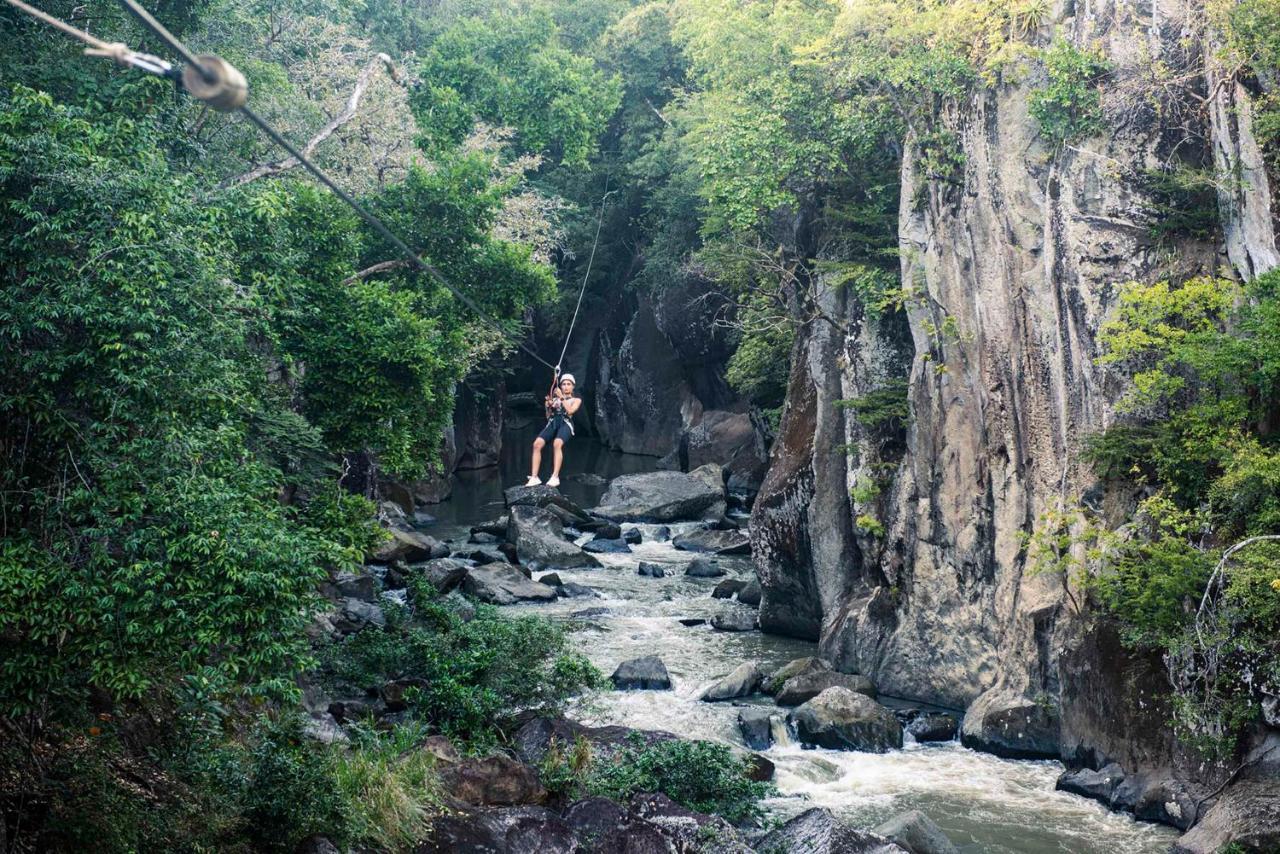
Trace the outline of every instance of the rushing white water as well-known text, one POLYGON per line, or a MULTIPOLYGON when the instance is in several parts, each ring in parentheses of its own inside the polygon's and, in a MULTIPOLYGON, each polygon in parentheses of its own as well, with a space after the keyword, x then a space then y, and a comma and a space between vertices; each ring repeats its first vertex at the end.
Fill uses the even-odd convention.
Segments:
MULTIPOLYGON (((604 569, 557 571, 562 580, 578 582, 599 592, 599 598, 563 599, 551 604, 520 606, 510 609, 572 619, 583 628, 574 635, 581 650, 608 675, 623 660, 650 654, 660 655, 673 678, 673 691, 607 692, 586 701, 573 710, 576 718, 592 723, 614 723, 743 746, 736 722, 740 702, 778 710, 772 728, 776 744, 764 754, 775 763, 778 795, 765 803, 771 815, 782 821, 813 806, 828 807, 855 826, 870 827, 907 809, 920 809, 932 818, 966 854, 1038 854, 1043 851, 1082 854, 1153 854, 1165 851, 1177 833, 1167 827, 1139 822, 1087 799, 1053 790, 1062 766, 1058 762, 1008 760, 963 748, 959 743, 917 744, 909 739, 903 750, 882 754, 802 749, 785 730, 784 713, 765 695, 734 703, 706 703, 697 699, 702 688, 746 660, 759 660, 767 669, 817 652, 814 643, 756 633, 715 632, 707 625, 684 627, 679 618, 709 618, 727 607, 744 607, 709 597, 717 579, 693 579, 682 574, 693 555, 651 538, 657 526, 640 524, 646 540, 624 555, 599 555, 604 569), (662 564, 670 574, 660 580, 636 575, 639 560, 662 564)), ((477 509, 474 520, 454 516, 438 533, 466 537, 459 525, 497 514, 492 503, 464 496, 477 509)), ((748 578, 753 571, 747 558, 719 558, 732 577, 748 578)), ((589 506, 598 495, 572 496, 589 506)), ((695 526, 672 525, 673 534, 695 526)), ((880 698, 890 706, 905 702, 880 698)))

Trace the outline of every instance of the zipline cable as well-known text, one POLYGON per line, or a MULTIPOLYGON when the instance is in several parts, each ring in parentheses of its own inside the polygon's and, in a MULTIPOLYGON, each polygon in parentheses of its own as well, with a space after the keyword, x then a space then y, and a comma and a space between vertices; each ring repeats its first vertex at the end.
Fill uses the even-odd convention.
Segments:
MULTIPOLYGON (((239 110, 262 132, 283 149, 392 245, 417 269, 436 281, 498 333, 538 362, 559 374, 560 364, 552 365, 502 327, 501 323, 486 312, 471 298, 450 283, 437 268, 425 261, 377 217, 362 206, 273 127, 245 104, 247 92, 244 79, 236 69, 214 55, 197 56, 135 0, 120 0, 123 6, 166 45, 185 60, 198 77, 182 74, 182 82, 189 92, 220 111, 239 110)), ((174 77, 172 64, 153 56, 132 51, 121 43, 108 43, 19 0, 4 0, 11 6, 89 45, 88 54, 111 57, 123 65, 129 65, 160 76, 174 77)), ((575 324, 598 243, 608 191, 606 179, 606 193, 602 199, 595 237, 582 287, 560 358, 564 356, 575 324)))
POLYGON ((609 177, 606 174, 605 191, 601 199, 600 208, 594 239, 572 319, 566 334, 564 344, 554 369, 558 375, 577 320, 598 245, 605 208, 609 195, 613 192, 608 189, 609 177))

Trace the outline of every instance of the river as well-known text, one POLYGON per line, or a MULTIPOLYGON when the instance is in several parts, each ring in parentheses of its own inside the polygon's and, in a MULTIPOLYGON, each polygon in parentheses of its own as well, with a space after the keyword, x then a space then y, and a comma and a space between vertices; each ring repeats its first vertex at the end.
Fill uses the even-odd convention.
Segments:
MULTIPOLYGON (((965 854, 1039 854, 1056 851, 1077 854, 1153 854, 1165 851, 1178 834, 1171 828, 1137 821, 1090 800, 1053 789, 1063 767, 1059 762, 1007 760, 962 747, 959 743, 917 744, 908 736, 904 749, 883 754, 802 749, 797 745, 775 745, 764 754, 775 763, 778 795, 765 804, 772 817, 784 820, 813 806, 828 807, 854 826, 869 827, 908 809, 920 809, 936 822, 965 854)), ((717 632, 708 625, 684 627, 679 618, 709 618, 730 605, 709 595, 718 579, 691 579, 682 572, 694 555, 648 537, 656 526, 639 525, 646 539, 629 554, 599 556, 604 569, 557 571, 561 578, 594 588, 600 597, 565 599, 546 605, 515 606, 510 609, 574 620, 584 627, 574 635, 579 646, 607 676, 623 660, 649 654, 660 655, 672 676, 673 691, 606 692, 574 708, 572 715, 583 722, 667 730, 684 737, 714 740, 741 747, 735 703, 704 703, 695 698, 702 687, 747 660, 758 660, 768 669, 817 652, 814 643, 756 632, 717 632), (660 580, 636 575, 640 559, 665 565, 670 573, 660 580)), ((463 542, 471 525, 503 514, 502 487, 524 482, 528 436, 509 436, 501 467, 456 474, 452 498, 430 510, 438 518, 430 533, 463 542)), ((592 441, 578 438, 569 449, 561 491, 584 508, 596 505, 605 485, 581 481, 584 472, 606 478, 653 469, 654 459, 608 452, 592 441)), ((749 558, 719 558, 732 577, 749 578, 753 572, 749 558)), ((882 695, 881 702, 891 706, 922 705, 882 695)), ((747 702, 774 707, 771 699, 762 695, 747 702)), ((670 525, 674 533, 697 525, 670 525)))

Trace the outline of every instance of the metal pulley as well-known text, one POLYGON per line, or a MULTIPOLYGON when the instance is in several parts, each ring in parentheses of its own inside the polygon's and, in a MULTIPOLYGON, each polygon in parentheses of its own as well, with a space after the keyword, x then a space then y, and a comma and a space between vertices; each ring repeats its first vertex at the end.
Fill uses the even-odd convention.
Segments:
POLYGON ((221 112, 230 112, 243 106, 247 99, 247 83, 245 77, 233 66, 216 55, 202 54, 197 57, 200 67, 189 63, 182 71, 182 84, 189 94, 221 112))

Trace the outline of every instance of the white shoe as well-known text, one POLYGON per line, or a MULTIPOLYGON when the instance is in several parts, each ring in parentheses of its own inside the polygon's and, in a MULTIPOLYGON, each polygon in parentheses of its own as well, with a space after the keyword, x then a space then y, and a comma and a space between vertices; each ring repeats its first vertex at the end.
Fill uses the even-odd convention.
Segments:
POLYGON ((557 487, 560 485, 560 481, 558 477, 552 476, 547 482, 548 487, 557 487))
POLYGON ((527 480, 525 484, 526 487, 530 487, 534 486, 541 485, 541 480, 536 476, 530 476, 527 480))

